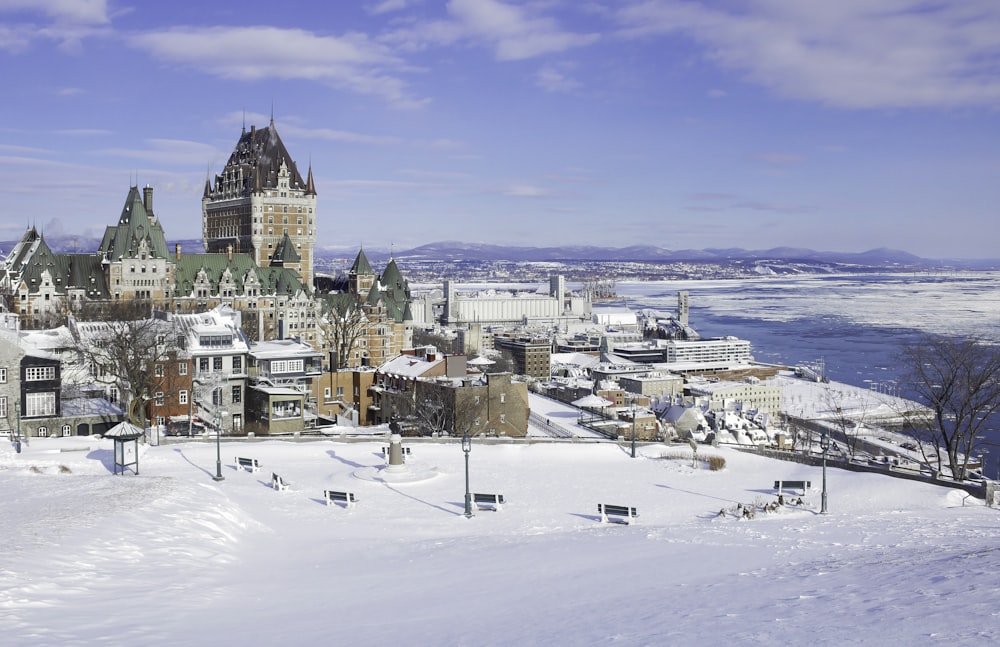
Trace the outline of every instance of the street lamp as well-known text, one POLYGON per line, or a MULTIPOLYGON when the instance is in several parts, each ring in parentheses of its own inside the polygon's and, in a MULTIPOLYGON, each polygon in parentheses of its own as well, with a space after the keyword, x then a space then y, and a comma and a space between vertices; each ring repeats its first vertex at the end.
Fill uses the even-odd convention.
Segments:
POLYGON ((218 395, 216 414, 216 435, 217 457, 217 471, 216 476, 213 477, 213 480, 218 481, 224 480, 221 467, 221 441, 222 423, 223 419, 222 414, 222 387, 217 387, 218 395))
POLYGON ((631 450, 631 457, 634 458, 636 457, 636 424, 637 402, 637 398, 632 398, 632 427, 631 450))
POLYGON ((465 507, 464 516, 470 519, 472 515, 471 496, 469 481, 469 454, 471 450, 471 439, 467 432, 462 437, 461 443, 462 449, 465 455, 465 507))
POLYGON ((16 428, 14 432, 14 440, 15 448, 17 453, 21 453, 22 447, 21 448, 20 427, 20 400, 18 399, 15 403, 16 418, 17 424, 16 428))
POLYGON ((827 455, 830 445, 830 439, 828 434, 824 427, 821 435, 820 444, 822 452, 822 477, 821 514, 825 514, 828 512, 827 503, 827 480, 826 475, 827 459, 827 455))

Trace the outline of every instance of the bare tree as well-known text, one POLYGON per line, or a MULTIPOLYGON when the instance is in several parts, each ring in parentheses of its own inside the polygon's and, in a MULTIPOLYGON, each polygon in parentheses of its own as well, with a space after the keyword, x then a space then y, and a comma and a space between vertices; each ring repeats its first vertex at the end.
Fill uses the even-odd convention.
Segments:
POLYGON ((323 306, 324 310, 318 326, 331 354, 331 370, 356 366, 358 362, 351 362, 352 355, 361 338, 368 334, 369 320, 361 304, 353 294, 338 294, 325 297, 323 306))
POLYGON ((860 435, 872 404, 871 399, 865 392, 858 390, 858 398, 852 397, 851 392, 845 392, 842 387, 829 384, 825 384, 823 399, 831 414, 830 420, 835 426, 843 438, 848 453, 851 458, 855 458, 860 442, 860 435))
POLYGON ((975 339, 954 340, 926 335, 901 347, 901 361, 907 372, 904 378, 906 387, 926 410, 909 417, 916 440, 929 442, 935 447, 939 473, 945 457, 954 479, 966 479, 970 458, 976 453, 983 441, 981 436, 991 416, 1000 410, 1000 348, 975 339))
POLYGON ((468 386, 457 386, 428 382, 419 382, 420 388, 407 417, 414 421, 424 433, 432 434, 458 436, 475 433, 485 417, 486 403, 478 400, 468 386))
POLYGON ((77 351, 97 380, 114 386, 125 402, 129 421, 139 426, 145 426, 145 403, 155 393, 162 392, 171 377, 170 373, 159 369, 175 355, 177 347, 168 322, 150 317, 137 319, 119 318, 136 314, 130 303, 117 309, 109 305, 101 307, 101 315, 108 318, 102 321, 86 322, 71 321, 77 351))

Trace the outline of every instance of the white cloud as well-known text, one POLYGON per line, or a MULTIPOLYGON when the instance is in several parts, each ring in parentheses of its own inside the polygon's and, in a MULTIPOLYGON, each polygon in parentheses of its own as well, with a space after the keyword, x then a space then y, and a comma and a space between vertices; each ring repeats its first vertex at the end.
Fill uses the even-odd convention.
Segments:
POLYGON ((130 43, 164 61, 189 66, 220 77, 248 81, 274 78, 283 79, 293 78, 327 82, 357 93, 379 96, 396 106, 410 108, 425 105, 428 100, 412 96, 403 80, 386 71, 402 69, 405 65, 388 48, 371 40, 365 34, 349 33, 341 37, 323 36, 304 30, 259 26, 243 27, 175 28, 132 36, 130 43))
POLYGON ((532 185, 520 184, 507 186, 503 191, 504 195, 512 197, 528 197, 532 198, 539 197, 544 197, 550 194, 546 190, 532 185))
POLYGON ((160 139, 148 139, 148 148, 113 148, 99 151, 103 154, 132 159, 137 159, 164 164, 172 164, 190 166, 196 166, 208 160, 220 157, 222 153, 213 147, 202 143, 182 140, 160 139))
POLYGON ((749 0, 735 9, 719 9, 706 3, 671 0, 646 0, 629 4, 619 14, 625 37, 651 37, 674 34, 689 35, 706 48, 706 57, 724 67, 742 71, 748 80, 769 88, 782 96, 849 108, 946 107, 966 105, 994 105, 1000 97, 1000 77, 996 73, 996 62, 1000 52, 1000 6, 993 0, 966 0, 956 3, 928 3, 922 0, 841 0, 824 3, 806 3, 771 0, 749 0))
POLYGON ((0 25, 0 48, 15 53, 25 51, 33 41, 42 39, 56 41, 62 50, 78 51, 84 38, 110 35, 110 19, 106 0, 0 0, 0 14, 31 15, 40 19, 44 24, 32 22, 12 23, 0 25))
POLYGON ((545 65, 536 72, 535 79, 536 85, 549 92, 570 92, 580 87, 580 83, 574 79, 563 73, 567 66, 545 65))
POLYGON ((8 13, 21 12, 42 13, 55 22, 65 24, 78 24, 99 25, 109 23, 107 0, 0 0, 0 12, 8 13))
POLYGON ((521 60, 589 45, 601 37, 597 34, 580 34, 563 30, 554 19, 536 14, 542 5, 515 5, 493 0, 451 0, 446 7, 451 19, 419 22, 386 34, 384 40, 408 51, 422 50, 432 46, 446 46, 461 42, 471 45, 482 45, 492 48, 496 59, 502 61, 521 60))
POLYGON ((381 0, 381 1, 369 4, 365 9, 370 13, 376 15, 402 10, 418 3, 422 0, 381 0))

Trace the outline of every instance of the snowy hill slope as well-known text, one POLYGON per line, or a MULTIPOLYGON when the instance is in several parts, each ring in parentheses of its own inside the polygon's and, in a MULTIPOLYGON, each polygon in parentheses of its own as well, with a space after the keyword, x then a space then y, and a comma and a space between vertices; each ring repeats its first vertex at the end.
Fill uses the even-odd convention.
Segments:
POLYGON ((357 477, 382 466, 381 443, 293 442, 222 443, 225 481, 214 483, 215 445, 199 442, 144 448, 139 475, 110 475, 111 442, 92 438, 34 439, 21 455, 0 449, 0 484, 3 488, 0 571, 0 632, 10 644, 354 644, 358 645, 659 644, 979 644, 1000 638, 999 514, 957 490, 829 469, 831 515, 818 515, 820 469, 719 449, 728 467, 714 472, 659 445, 644 446, 636 460, 614 444, 474 445, 470 457, 472 490, 503 493, 508 503, 501 512, 482 511, 470 520, 463 517, 464 457, 458 444, 412 444, 411 468, 436 469, 437 475, 421 482, 390 484, 357 477), (741 503, 774 501, 774 479, 809 479, 814 485, 802 507, 788 506, 748 521, 717 513, 741 503), (600 524, 596 508, 598 502, 636 506, 640 516, 636 525, 600 524), (323 504, 325 488, 351 490, 361 499, 353 510, 323 504), (234 455, 256 457, 265 467, 255 474, 234 470, 234 455), (290 482, 288 492, 269 489, 272 469, 290 482))

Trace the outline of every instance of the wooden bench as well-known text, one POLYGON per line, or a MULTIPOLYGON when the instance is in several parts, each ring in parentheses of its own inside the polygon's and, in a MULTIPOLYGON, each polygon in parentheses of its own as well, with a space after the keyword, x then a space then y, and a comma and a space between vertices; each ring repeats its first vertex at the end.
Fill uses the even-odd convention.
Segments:
POLYGON ((807 490, 811 487, 811 481, 797 480, 776 480, 774 483, 774 488, 780 495, 784 489, 795 490, 801 490, 802 494, 805 495, 807 490))
POLYGON ((287 489, 288 485, 286 481, 279 475, 275 473, 272 473, 272 488, 279 491, 283 491, 287 489))
POLYGON ((237 468, 246 471, 253 473, 257 472, 261 466, 257 459, 253 458, 237 457, 235 459, 237 468))
POLYGON ((353 492, 339 491, 325 490, 324 495, 327 506, 335 505, 333 504, 339 502, 345 503, 347 508, 353 508, 357 501, 357 498, 353 492))
POLYGON ((627 506, 604 504, 598 504, 598 510, 601 516, 601 523, 609 523, 609 516, 624 517, 626 524, 631 525, 638 514, 636 508, 627 506))
MULTIPOLYGON (((403 456, 411 455, 411 448, 407 446, 401 446, 401 452, 403 456)), ((384 456, 388 457, 390 451, 390 447, 382 447, 382 452, 384 456)))
POLYGON ((501 511, 504 502, 504 498, 502 494, 474 493, 472 496, 477 510, 481 509, 480 504, 490 505, 494 511, 501 511))

